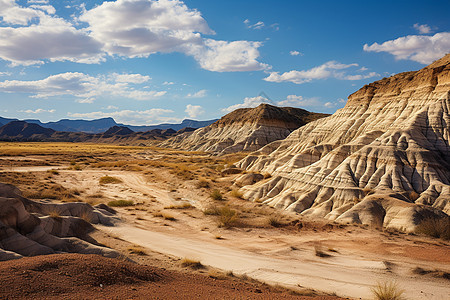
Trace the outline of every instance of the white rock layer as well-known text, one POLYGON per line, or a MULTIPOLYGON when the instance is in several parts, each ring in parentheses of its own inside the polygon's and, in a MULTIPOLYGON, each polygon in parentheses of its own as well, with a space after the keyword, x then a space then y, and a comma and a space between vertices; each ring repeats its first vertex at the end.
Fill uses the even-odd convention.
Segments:
POLYGON ((250 186, 243 187, 244 197, 252 200, 259 199, 272 206, 313 216, 345 222, 355 222, 377 226, 397 227, 411 232, 420 220, 432 214, 450 213, 450 67, 450 54, 420 71, 402 73, 367 85, 350 96, 345 107, 329 117, 312 122, 296 130, 284 140, 271 143, 238 163, 239 167, 252 171, 272 174, 272 178, 250 186))

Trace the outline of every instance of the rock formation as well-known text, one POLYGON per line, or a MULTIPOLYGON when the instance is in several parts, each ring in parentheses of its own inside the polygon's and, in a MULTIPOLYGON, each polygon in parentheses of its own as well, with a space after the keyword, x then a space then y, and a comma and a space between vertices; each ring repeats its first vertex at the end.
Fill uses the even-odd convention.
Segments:
POLYGON ((418 71, 401 73, 369 84, 349 96, 346 106, 331 116, 309 123, 290 134, 288 138, 270 144, 239 162, 237 166, 250 171, 271 174, 271 178, 242 188, 245 198, 253 200, 257 199, 274 207, 299 212, 303 215, 314 216, 344 222, 354 222, 378 226, 393 227, 411 231, 421 220, 430 216, 446 217, 450 212, 450 53, 441 59, 418 71))
POLYGON ((242 151, 253 151, 257 150, 271 142, 285 138, 294 130, 302 126, 311 121, 327 116, 326 114, 312 113, 302 109, 286 107, 278 107, 267 104, 262 104, 255 108, 246 108, 238 109, 226 115, 214 123, 206 127, 198 129, 192 133, 186 133, 172 138, 162 143, 161 146, 192 151, 201 151, 210 152, 216 154, 224 154, 242 151))
POLYGON ((116 257, 120 254, 113 250, 95 245, 95 241, 87 234, 94 229, 90 223, 98 223, 111 226, 114 219, 114 211, 104 205, 94 208, 85 203, 70 203, 58 204, 34 202, 21 196, 20 191, 14 186, 0 183, 0 261, 19 258, 23 256, 31 256, 64 252, 69 253, 100 254, 109 257, 116 257))

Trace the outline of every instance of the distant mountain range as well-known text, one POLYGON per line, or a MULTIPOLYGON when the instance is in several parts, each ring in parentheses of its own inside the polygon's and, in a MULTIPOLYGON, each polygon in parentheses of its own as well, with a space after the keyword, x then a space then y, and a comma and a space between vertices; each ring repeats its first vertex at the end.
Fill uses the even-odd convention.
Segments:
POLYGON ((59 131, 49 128, 44 128, 38 124, 21 121, 12 121, 0 127, 0 141, 45 142, 80 142, 103 143, 130 145, 139 145, 143 146, 151 144, 154 141, 160 141, 179 134, 195 130, 194 128, 185 127, 178 131, 171 129, 154 129, 143 132, 135 132, 127 127, 114 125, 102 133, 71 132, 65 131, 59 131))
MULTIPOLYGON (((113 118, 110 117, 104 118, 92 120, 74 120, 64 119, 54 122, 50 122, 44 123, 36 119, 31 119, 21 120, 31 124, 36 124, 42 127, 52 129, 56 131, 71 132, 101 133, 102 133, 115 126, 126 127, 135 132, 146 132, 155 129, 159 129, 163 130, 168 129, 172 129, 176 131, 187 127, 196 129, 207 126, 217 121, 217 119, 213 120, 201 121, 186 119, 178 124, 163 124, 147 126, 136 126, 117 123, 113 118)), ((20 121, 17 119, 0 117, 0 127, 12 121, 20 121)))

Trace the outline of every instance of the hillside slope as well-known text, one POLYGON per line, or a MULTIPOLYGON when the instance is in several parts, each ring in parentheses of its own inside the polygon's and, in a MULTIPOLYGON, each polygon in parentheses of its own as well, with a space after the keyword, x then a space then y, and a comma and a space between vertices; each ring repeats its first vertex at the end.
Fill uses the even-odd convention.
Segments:
POLYGON ((333 220, 399 228, 410 231, 423 219, 431 215, 443 216, 450 213, 450 54, 419 71, 401 73, 375 82, 365 86, 350 96, 345 107, 329 117, 312 122, 296 130, 285 140, 272 143, 239 162, 239 167, 249 170, 273 174, 269 180, 243 187, 244 197, 253 200, 258 199, 278 208, 300 212, 304 215, 315 216, 333 220))
POLYGON ((177 136, 162 143, 160 146, 193 151, 200 151, 211 152, 215 154, 223 154, 244 151, 255 151, 273 141, 283 139, 289 135, 294 130, 306 124, 311 121, 327 116, 326 114, 314 113, 298 108, 284 107, 278 107, 267 104, 262 104, 255 108, 246 108, 238 109, 226 115, 216 122, 208 126, 187 134, 177 136))

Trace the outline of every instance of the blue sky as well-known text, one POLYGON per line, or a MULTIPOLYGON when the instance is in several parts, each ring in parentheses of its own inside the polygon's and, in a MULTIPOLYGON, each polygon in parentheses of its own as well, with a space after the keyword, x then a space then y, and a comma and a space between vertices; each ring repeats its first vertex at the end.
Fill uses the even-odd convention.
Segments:
POLYGON ((401 72, 419 69, 450 52, 450 1, 292 1, 194 0, 178 1, 126 0, 108 1, 0 0, 0 116, 55 121, 63 118, 78 119, 92 119, 110 116, 122 123, 136 125, 178 122, 185 118, 202 120, 218 118, 237 107, 254 107, 263 101, 277 105, 300 107, 311 111, 332 113, 343 107, 348 96, 367 83, 401 72))

